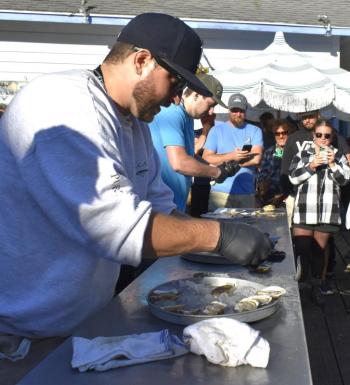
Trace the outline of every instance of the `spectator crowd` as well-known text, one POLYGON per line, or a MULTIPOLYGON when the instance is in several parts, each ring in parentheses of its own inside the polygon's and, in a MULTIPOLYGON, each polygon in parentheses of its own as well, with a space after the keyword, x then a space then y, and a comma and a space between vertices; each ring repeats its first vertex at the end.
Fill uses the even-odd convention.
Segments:
POLYGON ((257 124, 248 121, 246 115, 248 103, 244 94, 234 94, 229 97, 227 106, 221 101, 222 87, 219 81, 210 75, 199 75, 216 98, 204 98, 187 88, 178 105, 162 109, 150 126, 154 143, 161 160, 163 179, 174 193, 174 201, 181 210, 195 216, 221 208, 257 208, 269 205, 286 208, 295 251, 296 262, 301 270, 300 288, 310 288, 314 299, 321 303, 320 294, 334 294, 328 278, 334 261, 334 233, 339 231, 344 222, 348 199, 344 191, 350 177, 350 148, 344 137, 340 136, 330 122, 321 118, 319 111, 297 113, 297 119, 278 119, 270 112, 263 112, 257 124), (215 121, 214 107, 218 103, 228 109, 228 121, 215 121), (201 119, 202 128, 195 136, 192 119, 201 119), (176 178, 185 180, 187 184, 181 193, 175 182, 176 178), (227 166, 219 171, 223 164, 227 166), (172 176, 169 183, 169 172, 172 176), (160 143, 159 136, 163 138, 160 143))

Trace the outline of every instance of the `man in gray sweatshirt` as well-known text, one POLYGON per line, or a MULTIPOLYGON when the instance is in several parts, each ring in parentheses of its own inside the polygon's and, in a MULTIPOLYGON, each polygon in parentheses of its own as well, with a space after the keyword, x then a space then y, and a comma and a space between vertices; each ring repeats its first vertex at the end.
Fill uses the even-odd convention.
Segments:
POLYGON ((121 264, 138 265, 143 256, 163 257, 194 251, 215 251, 240 264, 256 264, 271 251, 268 237, 252 226, 186 218, 177 214, 171 192, 161 180, 159 161, 154 149, 147 124, 160 110, 160 106, 168 106, 187 84, 202 95, 212 95, 194 74, 202 52, 202 42, 196 33, 182 21, 169 15, 149 13, 136 16, 120 33, 115 44, 101 66, 93 71, 75 70, 41 76, 30 83, 16 95, 0 121, 0 195, 0 334, 31 337, 64 336, 90 315, 105 306, 112 299, 121 264))

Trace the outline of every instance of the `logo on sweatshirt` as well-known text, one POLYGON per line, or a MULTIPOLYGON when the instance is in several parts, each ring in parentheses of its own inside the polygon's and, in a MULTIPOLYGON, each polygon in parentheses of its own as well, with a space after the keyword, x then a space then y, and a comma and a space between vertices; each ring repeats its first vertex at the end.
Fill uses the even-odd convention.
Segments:
POLYGON ((118 191, 121 189, 121 176, 119 174, 115 174, 111 176, 113 180, 112 187, 113 192, 117 192, 118 191))
POLYGON ((138 162, 136 166, 136 175, 140 176, 144 176, 148 171, 148 166, 146 161, 140 161, 142 162, 138 162))

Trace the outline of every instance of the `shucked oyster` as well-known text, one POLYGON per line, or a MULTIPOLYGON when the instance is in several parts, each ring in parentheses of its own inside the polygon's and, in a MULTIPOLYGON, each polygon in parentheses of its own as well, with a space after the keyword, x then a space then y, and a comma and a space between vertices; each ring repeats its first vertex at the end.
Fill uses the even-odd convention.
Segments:
POLYGON ((276 210, 276 206, 272 204, 268 204, 268 205, 263 206, 262 210, 265 212, 272 212, 276 210))
POLYGON ((165 300, 176 301, 179 296, 179 292, 176 290, 169 290, 167 291, 163 290, 159 290, 157 289, 152 292, 149 297, 150 301, 153 302, 165 300))
POLYGON ((257 300, 250 298, 252 297, 248 297, 240 300, 234 307, 235 310, 239 312, 250 311, 258 309, 259 303, 257 300))
POLYGON ((224 310, 227 306, 227 305, 218 301, 213 301, 208 304, 202 309, 202 313, 208 315, 217 315, 224 314, 224 310))
POLYGON ((228 295, 232 294, 235 290, 237 286, 234 284, 225 284, 227 285, 223 285, 215 287, 211 292, 212 295, 214 296, 218 296, 224 293, 227 293, 228 295))
POLYGON ((273 299, 277 299, 278 298, 286 293, 286 291, 284 288, 277 286, 268 286, 256 292, 257 295, 264 294, 266 294, 272 297, 273 299))
POLYGON ((174 313, 178 313, 182 314, 184 310, 184 305, 180 304, 177 305, 167 306, 162 307, 161 309, 166 311, 174 313))
POLYGON ((269 304, 272 300, 272 297, 270 295, 266 294, 257 294, 246 298, 258 301, 259 305, 265 305, 269 304))

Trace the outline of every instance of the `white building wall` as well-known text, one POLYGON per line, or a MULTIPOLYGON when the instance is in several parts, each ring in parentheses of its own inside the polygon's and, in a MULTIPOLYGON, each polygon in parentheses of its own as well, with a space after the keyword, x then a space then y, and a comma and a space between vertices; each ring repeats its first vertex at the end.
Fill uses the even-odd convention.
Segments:
MULTIPOLYGON (((42 23, 20 23, 0 22, 0 81, 13 81, 26 82, 43 73, 61 71, 74 68, 93 68, 103 60, 119 31, 119 27, 88 25, 69 25, 42 23)), ((212 30, 198 30, 204 42, 204 51, 214 69, 224 69, 230 67, 235 58, 247 56, 265 48, 273 41, 274 34, 266 32, 212 30)), ((290 45, 297 50, 309 53, 322 60, 327 59, 335 62, 339 66, 339 37, 328 38, 321 36, 294 34, 286 34, 285 38, 290 45)), ((206 62, 203 58, 202 63, 207 66, 206 62)))
POLYGON ((41 43, 19 42, 0 42, 0 50, 1 54, 0 59, 0 80, 5 81, 28 81, 44 73, 62 71, 75 68, 93 68, 104 58, 108 51, 108 46, 69 44, 55 44, 41 43))

